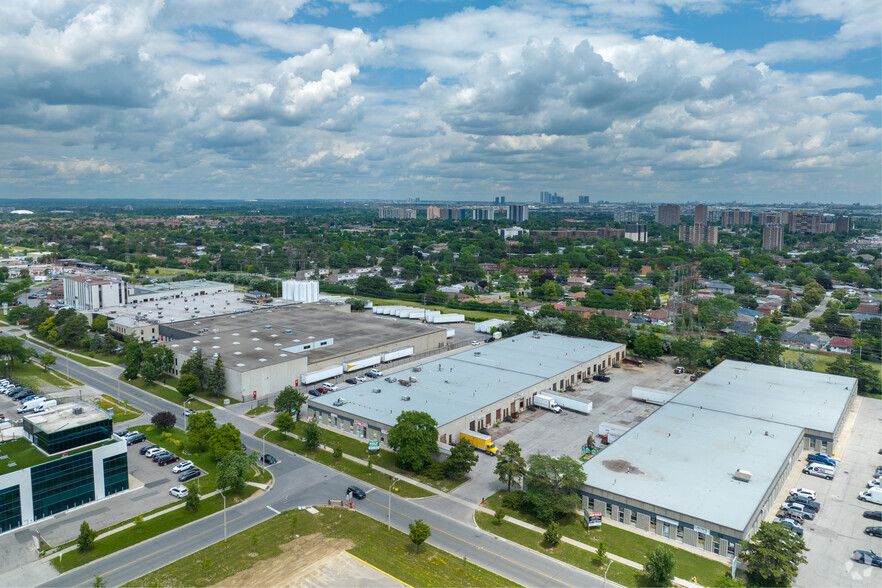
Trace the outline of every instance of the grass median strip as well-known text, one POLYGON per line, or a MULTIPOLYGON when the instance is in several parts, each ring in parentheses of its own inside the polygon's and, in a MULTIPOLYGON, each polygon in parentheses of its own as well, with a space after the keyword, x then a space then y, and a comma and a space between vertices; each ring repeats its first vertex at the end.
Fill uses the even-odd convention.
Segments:
MULTIPOLYGON (((221 496, 213 496, 201 501, 199 508, 195 513, 184 507, 142 522, 128 528, 97 539, 91 549, 85 552, 74 550, 52 559, 51 564, 61 573, 65 572, 143 541, 157 536, 202 518, 223 510, 223 502, 221 496)), ((245 491, 245 498, 250 495, 258 489, 248 486, 245 491)), ((228 501, 230 507, 241 499, 232 502, 228 501)))
MULTIPOLYGON (((186 398, 176 391, 156 382, 148 383, 139 377, 132 380, 124 380, 121 375, 119 379, 124 382, 175 404, 182 406, 186 398)), ((208 410, 213 407, 199 400, 191 400, 187 405, 187 409, 198 410, 208 410)))
MULTIPOLYGON (((292 563, 275 579, 284 585, 296 585, 296 572, 313 562, 295 557, 323 537, 355 545, 345 550, 370 565, 411 586, 516 586, 511 581, 425 543, 419 550, 414 548, 407 535, 396 530, 387 533, 384 525, 355 511, 320 508, 318 516, 296 511, 285 513, 231 537, 226 543, 217 543, 124 585, 128 587, 153 586, 171 587, 204 586, 229 583, 225 581, 240 572, 258 567, 262 561, 289 556, 292 563)), ((267 585, 265 577, 256 570, 248 577, 251 585, 267 585)), ((348 578, 333 578, 344 583, 348 578)))
MULTIPOLYGON (((677 577, 688 579, 695 577, 704 585, 711 585, 719 576, 727 571, 727 566, 691 552, 606 523, 600 527, 587 528, 583 518, 577 514, 572 514, 559 521, 561 535, 595 547, 602 541, 606 550, 610 553, 643 565, 649 551, 658 546, 663 545, 672 551, 676 562, 674 572, 677 577)), ((505 514, 544 529, 547 525, 537 518, 504 508, 505 514)), ((501 496, 506 491, 500 491, 490 497, 484 505, 489 509, 495 510, 501 507, 501 496)), ((496 532, 497 527, 492 525, 485 530, 496 532)))
MULTIPOLYGON (((345 458, 335 459, 331 453, 321 450, 308 450, 303 441, 276 431, 272 431, 265 436, 267 441, 335 469, 341 472, 381 488, 388 488, 390 484, 390 478, 388 474, 373 469, 361 464, 345 458)), ((419 487, 400 480, 396 486, 399 495, 408 498, 431 497, 432 493, 419 487)), ((255 436, 261 437, 267 431, 266 427, 258 430, 255 436)))

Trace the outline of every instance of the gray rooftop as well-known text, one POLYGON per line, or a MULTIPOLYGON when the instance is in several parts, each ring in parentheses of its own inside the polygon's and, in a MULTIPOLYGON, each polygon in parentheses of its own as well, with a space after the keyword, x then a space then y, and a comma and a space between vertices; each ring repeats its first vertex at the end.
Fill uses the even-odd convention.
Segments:
POLYGON ((306 357, 311 365, 339 358, 340 362, 365 356, 379 345, 410 346, 414 338, 438 331, 439 327, 424 325, 414 321, 394 320, 361 313, 345 312, 323 304, 287 305, 287 306, 185 321, 167 325, 181 332, 201 333, 191 337, 165 342, 174 352, 187 353, 194 347, 200 348, 207 358, 218 352, 226 368, 242 371, 290 361, 298 357, 306 357), (305 351, 293 351, 287 350, 309 342, 332 341, 325 346, 305 351))
POLYGON ((60 404, 43 413, 27 415, 24 418, 40 429, 48 433, 52 433, 71 428, 112 418, 104 410, 90 404, 82 402, 72 402, 70 403, 60 404), (74 414, 72 410, 76 406, 82 408, 81 415, 74 414))
MULTIPOLYGON (((197 296, 188 299, 180 298, 171 298, 149 302, 139 302, 118 306, 105 307, 100 311, 113 322, 129 327, 199 320, 203 318, 210 318, 216 315, 250 311, 255 309, 254 305, 243 301, 242 292, 224 292, 197 296)), ((274 300, 273 306, 282 306, 292 304, 288 301, 274 300)))
POLYGON ((184 292, 209 288, 213 289, 218 288, 233 289, 233 285, 219 282, 201 279, 193 280, 159 282, 147 284, 129 284, 136 295, 151 293, 159 294, 173 292, 184 292))
POLYGON ((544 381, 596 357, 613 352, 622 344, 544 334, 537 339, 530 334, 523 334, 422 364, 422 371, 414 372, 410 369, 384 374, 399 379, 414 377, 419 381, 407 387, 380 378, 350 387, 338 392, 310 399, 310 404, 332 411, 339 408, 332 405, 339 397, 347 401, 339 410, 377 422, 392 426, 401 412, 411 410, 427 412, 442 426, 476 410, 544 381), (410 401, 401 399, 409 395, 410 401))
POLYGON ((727 360, 717 366, 674 398, 672 402, 806 428, 832 434, 848 402, 856 382, 855 378, 727 360))
POLYGON ((745 530, 751 518, 790 452, 802 436, 802 428, 774 423, 761 423, 751 418, 669 402, 583 465, 587 478, 587 485, 625 496, 632 500, 692 516, 738 530, 745 530), (736 468, 750 471, 753 477, 748 483, 733 479, 736 468))

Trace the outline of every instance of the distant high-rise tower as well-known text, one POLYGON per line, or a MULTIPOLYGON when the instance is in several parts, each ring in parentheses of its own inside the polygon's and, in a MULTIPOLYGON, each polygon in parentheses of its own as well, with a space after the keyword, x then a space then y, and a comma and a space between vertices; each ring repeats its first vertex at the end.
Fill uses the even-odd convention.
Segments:
POLYGON ((729 210, 723 211, 722 218, 722 226, 726 227, 740 225, 751 225, 753 220, 753 215, 752 211, 748 210, 734 209, 736 210, 729 210))
POLYGON ((821 232, 821 227, 822 219, 821 215, 816 215, 797 212, 790 215, 789 224, 789 232, 794 233, 803 233, 816 234, 821 232))
POLYGON ((540 194, 540 203, 544 204, 557 205, 564 203, 564 199, 556 193, 546 192, 548 191, 541 191, 540 194))
POLYGON ((762 249, 769 251, 781 250, 783 247, 783 228, 778 224, 770 224, 765 226, 764 225, 762 236, 762 249))
POLYGON ((657 209, 657 222, 666 226, 672 226, 680 223, 680 217, 681 213, 679 205, 659 205, 657 209))
POLYGON ((700 223, 694 224, 682 224, 679 228, 679 240, 691 242, 696 247, 704 243, 715 245, 718 243, 718 227, 705 225, 700 223))
POLYGON ((648 238, 647 227, 646 223, 640 222, 628 222, 626 224, 624 237, 633 241, 643 242, 647 242, 648 238))
POLYGON ((614 222, 637 222, 639 219, 639 212, 632 210, 616 210, 613 212, 614 222))
POLYGON ((707 224, 708 220, 708 206, 700 204, 695 206, 694 211, 694 223, 707 224))
POLYGON ((505 205, 505 196, 498 196, 494 198, 494 205, 505 205))
POLYGON ((528 207, 524 204, 509 204, 507 207, 507 218, 515 222, 522 222, 528 220, 528 207))
POLYGON ((590 202, 590 196, 588 195, 579 195, 578 198, 578 203, 581 204, 589 204, 590 202))
POLYGON ((846 216, 837 216, 835 222, 835 232, 840 233, 849 233, 851 221, 850 217, 846 216))

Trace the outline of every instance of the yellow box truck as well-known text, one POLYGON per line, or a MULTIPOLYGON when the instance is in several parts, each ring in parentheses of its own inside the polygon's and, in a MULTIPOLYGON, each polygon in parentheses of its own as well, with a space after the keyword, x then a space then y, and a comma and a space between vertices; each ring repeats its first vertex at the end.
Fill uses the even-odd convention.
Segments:
POLYGON ((489 435, 473 432, 461 432, 461 440, 466 441, 478 450, 483 451, 489 455, 495 456, 497 452, 497 448, 489 435))

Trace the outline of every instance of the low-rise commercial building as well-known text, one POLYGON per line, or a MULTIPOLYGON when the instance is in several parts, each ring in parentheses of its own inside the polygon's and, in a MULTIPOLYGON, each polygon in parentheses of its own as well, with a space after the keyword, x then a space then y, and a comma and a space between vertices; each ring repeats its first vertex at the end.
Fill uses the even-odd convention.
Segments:
POLYGON ((857 381, 853 378, 726 360, 583 465, 588 480, 582 491, 584 508, 625 524, 722 555, 734 555, 776 505, 774 501, 793 469, 801 467, 800 456, 803 450, 833 453, 856 394, 857 381))
POLYGON ((5 469, 0 478, 0 532, 4 532, 66 510, 129 489, 126 442, 112 437, 112 418, 102 409, 86 403, 76 402, 59 405, 39 414, 25 416, 23 425, 25 437, 0 445, 0 457, 5 469))
POLYGON ((515 412, 519 412, 532 405, 535 394, 545 391, 558 391, 597 374, 625 357, 625 344, 569 337, 544 333, 536 334, 526 333, 477 348, 473 348, 403 371, 347 388, 338 392, 310 399, 307 412, 310 418, 316 418, 320 424, 348 434, 386 444, 388 431, 403 411, 421 411, 430 414, 438 424, 438 444, 444 452, 460 439, 460 433, 489 427, 515 412))

